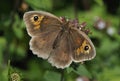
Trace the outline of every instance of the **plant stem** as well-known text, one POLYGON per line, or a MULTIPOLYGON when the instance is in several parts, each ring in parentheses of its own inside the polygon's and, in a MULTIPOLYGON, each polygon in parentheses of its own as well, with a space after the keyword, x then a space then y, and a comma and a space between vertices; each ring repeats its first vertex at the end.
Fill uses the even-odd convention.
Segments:
POLYGON ((64 69, 62 69, 61 72, 61 80, 59 81, 64 81, 64 69))
POLYGON ((74 0, 74 16, 77 20, 78 16, 78 7, 77 9, 78 4, 78 0, 74 0))

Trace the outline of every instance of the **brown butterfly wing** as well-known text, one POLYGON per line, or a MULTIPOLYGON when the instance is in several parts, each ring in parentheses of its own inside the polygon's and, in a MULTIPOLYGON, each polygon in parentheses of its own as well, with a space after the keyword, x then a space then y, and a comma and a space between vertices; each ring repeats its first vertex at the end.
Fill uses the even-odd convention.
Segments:
POLYGON ((54 47, 53 51, 52 51, 50 56, 48 60, 52 65, 57 67, 58 68, 62 68, 62 69, 69 66, 70 65, 72 61, 70 47, 70 43, 68 37, 69 37, 67 33, 63 32, 60 32, 53 45, 54 45, 54 47))
POLYGON ((72 52, 72 58, 74 62, 80 62, 93 59, 95 57, 96 53, 93 43, 91 41, 85 33, 75 28, 73 28, 70 32, 70 39, 69 37, 71 45, 71 47, 70 45, 72 52))
POLYGON ((32 50, 33 54, 35 54, 39 57, 43 57, 41 58, 46 59, 49 57, 50 53, 52 50, 54 41, 57 36, 57 35, 59 31, 54 31, 53 33, 49 32, 38 35, 40 36, 36 36, 32 37, 32 39, 30 41, 30 49, 32 50))
POLYGON ((29 11, 31 12, 27 12, 25 13, 23 18, 25 22, 28 33, 30 36, 36 36, 42 33, 50 31, 52 32, 53 31, 61 29, 60 25, 61 27, 61 22, 58 17, 55 16, 47 12, 39 11, 29 11), (34 17, 37 16, 37 20, 34 20, 34 17))
POLYGON ((52 46, 54 41, 61 29, 60 26, 61 28, 61 21, 55 16, 49 13, 41 11, 29 11, 31 12, 26 12, 24 16, 24 20, 26 25, 28 34, 32 37, 30 41, 30 49, 32 50, 33 54, 35 54, 39 57, 41 57, 45 59, 47 59, 49 57, 50 53, 52 50, 52 46), (38 21, 34 21, 34 16, 37 16, 38 17, 38 21))

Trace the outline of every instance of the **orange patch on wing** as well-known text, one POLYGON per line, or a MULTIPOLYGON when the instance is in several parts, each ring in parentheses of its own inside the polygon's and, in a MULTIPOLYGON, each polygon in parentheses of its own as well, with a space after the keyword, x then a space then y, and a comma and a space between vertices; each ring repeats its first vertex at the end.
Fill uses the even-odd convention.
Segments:
POLYGON ((34 27, 34 30, 36 30, 40 28, 40 25, 38 25, 34 27))
POLYGON ((37 15, 33 15, 33 18, 32 16, 31 21, 35 27, 34 28, 35 30, 40 28, 41 21, 43 20, 44 16, 38 16, 38 20, 36 21, 34 21, 34 16, 35 16, 37 15))
MULTIPOLYGON (((89 50, 85 51, 84 48, 86 44, 87 46, 87 43, 85 39, 82 44, 78 49, 77 47, 76 54, 79 55, 80 53, 85 54, 89 54, 89 50)), ((89 46, 88 44, 89 48, 92 48, 89 46)))

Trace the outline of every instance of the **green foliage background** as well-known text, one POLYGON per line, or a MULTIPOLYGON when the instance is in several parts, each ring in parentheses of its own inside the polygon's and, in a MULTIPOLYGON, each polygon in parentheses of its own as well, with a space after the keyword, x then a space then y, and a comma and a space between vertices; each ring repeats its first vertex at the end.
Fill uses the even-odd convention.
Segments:
POLYGON ((20 77, 15 81, 60 81, 62 76, 64 77, 64 81, 76 81, 76 78, 84 76, 90 79, 90 81, 120 81, 120 23, 119 19, 120 15, 120 9, 119 0, 79 0, 28 0, 1 0, 0 7, 0 60, 0 81, 12 81, 11 76, 13 73, 17 73, 20 77), (97 55, 96 56, 94 60, 88 61, 83 64, 73 64, 75 68, 71 67, 66 68, 64 71, 53 67, 45 60, 41 59, 34 55, 32 53, 29 49, 29 42, 30 38, 27 33, 24 22, 23 21, 23 15, 26 11, 30 11, 33 10, 43 10, 48 11, 54 14, 59 17, 64 16, 70 19, 74 19, 76 17, 79 19, 80 23, 85 22, 87 22, 87 29, 88 27, 91 31, 93 33, 89 35, 94 44, 96 48, 97 55), (104 22, 108 22, 109 26, 106 28, 102 30, 96 29, 94 26, 94 20, 96 17, 100 17, 104 22), (114 30, 114 34, 109 34, 106 32, 109 27, 112 27, 112 30, 114 30), (108 6, 108 3, 112 2, 113 1, 112 5, 108 6), (77 4, 78 6, 76 7, 76 1, 80 1, 77 4), (110 6, 113 11, 109 10, 110 6), (74 15, 77 14, 77 16, 74 15))

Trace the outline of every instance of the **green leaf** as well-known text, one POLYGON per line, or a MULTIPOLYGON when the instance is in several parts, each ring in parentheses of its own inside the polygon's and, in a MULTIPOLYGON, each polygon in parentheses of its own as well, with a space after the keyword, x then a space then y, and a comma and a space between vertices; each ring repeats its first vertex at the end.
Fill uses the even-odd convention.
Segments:
POLYGON ((111 41, 111 40, 107 38, 103 38, 105 39, 101 41, 101 45, 98 51, 99 51, 100 54, 104 56, 107 56, 114 53, 114 49, 115 50, 119 48, 119 42, 111 41), (106 54, 103 53, 104 51, 105 53, 106 54))
POLYGON ((15 34, 17 38, 22 39, 23 35, 23 33, 22 29, 16 26, 13 27, 14 34, 15 34))
POLYGON ((46 71, 46 72, 44 76, 45 80, 48 81, 60 81, 61 75, 59 73, 50 71, 46 71))
POLYGON ((3 59, 3 54, 1 49, 0 51, 0 67, 2 65, 3 59))
POLYGON ((73 71, 79 75, 84 76, 88 76, 86 77, 92 78, 91 74, 90 74, 86 68, 82 65, 81 65, 77 68, 78 69, 73 71))
POLYGON ((15 17, 15 21, 13 25, 13 31, 17 38, 22 39, 23 35, 23 31, 21 27, 21 23, 22 23, 20 20, 20 19, 16 13, 15 17))
POLYGON ((94 0, 98 5, 103 6, 103 0, 94 0))
POLYGON ((10 54, 13 54, 14 53, 16 49, 16 45, 15 40, 13 43, 12 41, 9 45, 9 50, 10 54))
POLYGON ((45 10, 49 10, 49 12, 52 8, 52 0, 25 0, 27 4, 28 3, 34 10, 42 9, 45 10))
POLYGON ((71 71, 75 70, 71 67, 69 67, 66 69, 67 73, 73 72, 71 71))
POLYGON ((5 47, 7 42, 5 38, 4 37, 0 37, 0 49, 6 48, 5 47))
POLYGON ((6 46, 7 41, 6 40, 4 37, 0 37, 0 64, 2 64, 3 56, 3 52, 6 46))
POLYGON ((7 19, 0 24, 2 24, 6 27, 9 27, 10 23, 11 20, 9 19, 7 19))
POLYGON ((18 54, 23 57, 25 56, 25 51, 24 47, 20 46, 18 46, 16 50, 17 54, 18 54))
POLYGON ((102 72, 97 75, 99 80, 100 81, 119 81, 120 79, 119 75, 120 77, 120 71, 119 70, 120 66, 115 66, 117 67, 112 67, 112 69, 107 67, 108 68, 104 68, 102 72))
POLYGON ((41 63, 36 60, 30 60, 28 64, 27 63, 28 67, 29 70, 25 72, 24 73, 24 77, 28 78, 29 80, 30 81, 44 81, 40 79, 43 79, 43 71, 42 73, 43 69, 41 67, 42 65, 40 64, 41 63), (29 74, 30 74, 30 75, 29 76, 29 74), (40 66, 40 65, 41 65, 41 66, 40 66))
POLYGON ((8 68, 3 68, 5 69, 2 69, 0 78, 1 80, 0 81, 8 81, 8 68))

